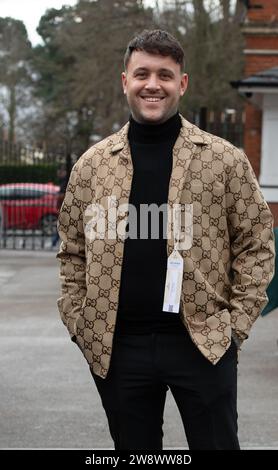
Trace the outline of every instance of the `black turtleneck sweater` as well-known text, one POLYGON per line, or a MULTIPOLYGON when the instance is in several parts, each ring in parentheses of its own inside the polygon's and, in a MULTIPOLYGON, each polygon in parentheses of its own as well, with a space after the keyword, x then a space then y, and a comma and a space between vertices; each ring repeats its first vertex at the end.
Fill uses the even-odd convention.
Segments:
MULTIPOLYGON (((184 332, 184 328, 178 313, 163 312, 164 293, 167 265, 166 212, 165 210, 165 222, 163 226, 163 213, 159 217, 159 235, 157 239, 151 239, 151 220, 149 215, 148 222, 148 235, 146 239, 128 237, 125 241, 124 252, 116 327, 116 332, 140 334, 156 332, 184 332)), ((170 178, 172 170, 172 150, 181 128, 181 121, 178 113, 162 124, 156 125, 139 124, 131 117, 128 137, 130 145, 134 172, 129 202, 137 208, 137 234, 140 235, 140 204, 153 205, 167 204, 170 178)), ((131 218, 128 219, 127 231, 131 234, 131 218)))

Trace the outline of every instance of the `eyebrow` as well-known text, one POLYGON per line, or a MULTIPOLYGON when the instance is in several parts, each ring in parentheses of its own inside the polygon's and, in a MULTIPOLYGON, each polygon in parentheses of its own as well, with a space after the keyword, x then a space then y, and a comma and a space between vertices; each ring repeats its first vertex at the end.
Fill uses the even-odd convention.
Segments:
MULTIPOLYGON (((162 68, 158 70, 158 73, 166 73, 172 76, 174 76, 174 74, 170 69, 164 68, 162 68)), ((134 74, 138 73, 139 72, 149 72, 149 69, 145 67, 140 67, 136 69, 135 69, 133 73, 134 74)))

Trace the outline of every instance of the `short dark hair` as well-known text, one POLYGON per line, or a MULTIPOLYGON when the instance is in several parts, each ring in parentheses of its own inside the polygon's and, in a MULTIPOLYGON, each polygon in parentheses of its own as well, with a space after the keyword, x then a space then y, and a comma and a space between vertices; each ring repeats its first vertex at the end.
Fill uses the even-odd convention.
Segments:
POLYGON ((126 50, 124 58, 124 66, 126 71, 132 53, 135 51, 144 51, 148 53, 153 54, 165 56, 170 56, 174 61, 180 65, 182 72, 185 67, 185 61, 184 52, 182 47, 178 40, 168 32, 163 30, 158 29, 156 30, 144 30, 139 34, 134 37, 129 43, 126 50))

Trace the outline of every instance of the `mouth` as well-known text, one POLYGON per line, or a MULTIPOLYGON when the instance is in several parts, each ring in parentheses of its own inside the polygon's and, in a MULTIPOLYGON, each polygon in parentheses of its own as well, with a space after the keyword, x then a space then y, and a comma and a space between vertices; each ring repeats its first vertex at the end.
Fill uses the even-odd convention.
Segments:
POLYGON ((162 101, 165 97, 155 97, 145 96, 141 96, 142 99, 147 102, 154 103, 162 101))

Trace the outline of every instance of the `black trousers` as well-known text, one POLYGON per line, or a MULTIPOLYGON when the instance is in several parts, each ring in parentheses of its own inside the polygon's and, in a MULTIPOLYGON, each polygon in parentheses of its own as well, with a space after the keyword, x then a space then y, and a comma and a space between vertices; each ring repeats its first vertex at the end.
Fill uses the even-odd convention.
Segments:
POLYGON ((186 329, 184 333, 155 333, 143 335, 115 335, 110 368, 107 377, 103 379, 92 373, 107 416, 110 432, 114 442, 115 450, 162 450, 163 430, 163 415, 167 390, 170 388, 180 413, 190 450, 232 450, 239 449, 237 430, 237 349, 233 340, 230 348, 216 365, 212 365, 199 351, 192 341, 186 329))

